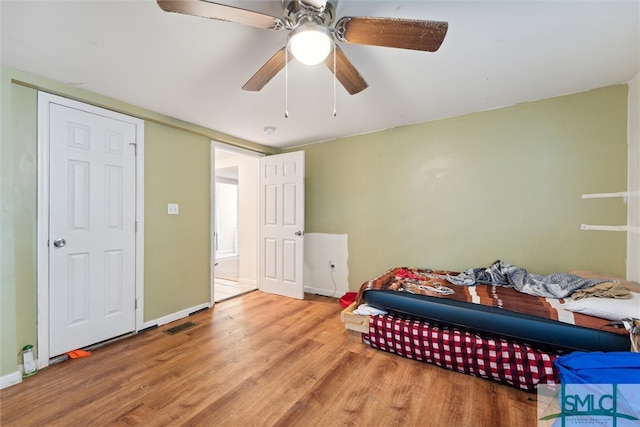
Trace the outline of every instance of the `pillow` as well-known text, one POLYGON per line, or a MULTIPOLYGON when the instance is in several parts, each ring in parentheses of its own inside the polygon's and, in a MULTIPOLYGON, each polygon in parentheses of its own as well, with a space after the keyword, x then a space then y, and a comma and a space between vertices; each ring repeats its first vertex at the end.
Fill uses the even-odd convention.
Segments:
POLYGON ((631 299, 602 298, 594 297, 585 298, 578 300, 568 300, 560 306, 566 310, 615 321, 620 321, 624 318, 631 318, 640 319, 640 293, 631 292, 631 299))

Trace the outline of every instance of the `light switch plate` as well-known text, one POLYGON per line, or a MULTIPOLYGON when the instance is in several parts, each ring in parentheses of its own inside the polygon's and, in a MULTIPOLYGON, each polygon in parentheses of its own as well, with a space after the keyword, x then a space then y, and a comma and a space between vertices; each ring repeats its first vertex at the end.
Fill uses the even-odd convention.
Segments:
POLYGON ((167 210, 169 215, 175 215, 179 214, 179 205, 177 204, 168 204, 167 206, 167 210))

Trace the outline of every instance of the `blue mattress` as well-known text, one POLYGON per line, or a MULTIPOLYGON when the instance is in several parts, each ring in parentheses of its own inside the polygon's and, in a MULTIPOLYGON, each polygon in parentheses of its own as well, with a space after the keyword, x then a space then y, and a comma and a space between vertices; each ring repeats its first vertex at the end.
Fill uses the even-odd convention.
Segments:
POLYGON ((496 334, 534 344, 573 351, 629 351, 630 343, 628 335, 583 327, 507 310, 500 308, 429 296, 383 290, 365 290, 362 294, 363 300, 370 305, 392 311, 482 332, 496 334))

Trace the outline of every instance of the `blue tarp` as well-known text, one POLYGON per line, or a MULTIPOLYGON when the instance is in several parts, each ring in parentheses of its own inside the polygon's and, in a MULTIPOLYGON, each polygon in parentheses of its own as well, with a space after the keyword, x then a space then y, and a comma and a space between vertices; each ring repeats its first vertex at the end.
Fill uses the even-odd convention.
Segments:
POLYGON ((640 353, 626 352, 574 352, 565 356, 561 356, 556 359, 555 364, 559 371, 560 379, 562 384, 640 384, 640 353))

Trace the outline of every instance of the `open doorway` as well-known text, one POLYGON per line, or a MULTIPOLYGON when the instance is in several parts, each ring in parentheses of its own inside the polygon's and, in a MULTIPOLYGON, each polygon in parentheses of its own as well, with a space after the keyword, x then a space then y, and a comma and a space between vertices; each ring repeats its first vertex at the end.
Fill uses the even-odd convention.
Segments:
MULTIPOLYGON (((236 257, 238 254, 238 166, 223 168, 216 169, 216 175, 215 192, 216 196, 215 205, 215 214, 217 219, 215 233, 215 244, 216 258, 219 260, 223 258, 236 257)), ((234 279, 237 280, 237 270, 234 279)))
POLYGON ((257 289, 257 255, 258 177, 258 155, 218 143, 214 143, 215 180, 214 213, 214 229, 213 242, 215 259, 214 264, 214 302, 222 301, 257 289))

